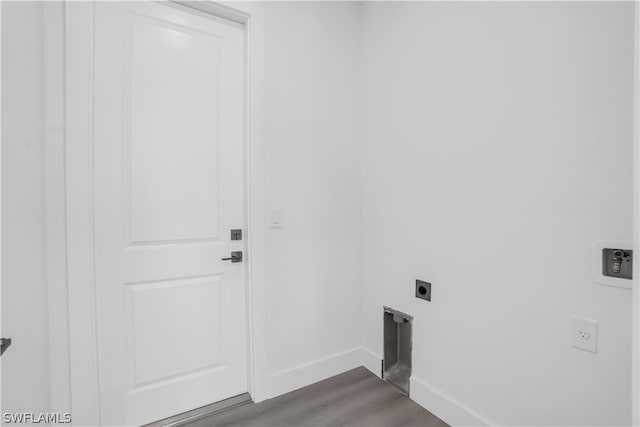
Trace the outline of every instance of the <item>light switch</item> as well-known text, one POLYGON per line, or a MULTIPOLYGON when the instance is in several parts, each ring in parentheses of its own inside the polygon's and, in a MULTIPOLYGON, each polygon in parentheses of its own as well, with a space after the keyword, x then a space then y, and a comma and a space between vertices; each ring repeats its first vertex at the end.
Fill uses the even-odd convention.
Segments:
POLYGON ((270 228, 282 228, 282 213, 280 209, 272 209, 271 215, 270 228))

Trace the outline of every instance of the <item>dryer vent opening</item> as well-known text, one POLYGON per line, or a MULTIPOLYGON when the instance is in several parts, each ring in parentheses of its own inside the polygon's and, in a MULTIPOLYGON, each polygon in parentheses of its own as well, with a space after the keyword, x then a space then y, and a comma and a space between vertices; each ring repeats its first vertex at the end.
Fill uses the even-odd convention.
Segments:
POLYGON ((402 392, 408 396, 412 364, 411 354, 412 348, 412 323, 413 317, 388 307, 384 307, 383 319, 384 325, 384 347, 383 378, 402 392))

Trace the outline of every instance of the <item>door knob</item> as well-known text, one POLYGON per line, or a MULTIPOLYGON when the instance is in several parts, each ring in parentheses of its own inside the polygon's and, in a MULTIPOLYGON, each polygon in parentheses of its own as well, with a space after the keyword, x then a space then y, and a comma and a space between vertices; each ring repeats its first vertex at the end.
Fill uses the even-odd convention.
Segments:
POLYGON ((243 260, 243 256, 242 251, 233 251, 235 252, 231 252, 231 257, 226 258, 222 258, 221 260, 226 261, 230 260, 233 263, 242 262, 243 260))

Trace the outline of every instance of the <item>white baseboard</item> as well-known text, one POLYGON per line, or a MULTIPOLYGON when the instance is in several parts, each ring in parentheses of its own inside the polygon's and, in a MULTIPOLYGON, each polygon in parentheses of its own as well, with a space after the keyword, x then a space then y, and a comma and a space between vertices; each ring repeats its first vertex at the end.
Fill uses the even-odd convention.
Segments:
MULTIPOLYGON (((381 356, 364 347, 360 347, 331 355, 285 370, 269 375, 269 399, 287 393, 352 369, 363 366, 377 376, 381 376, 381 356)), ((464 426, 488 426, 495 425, 451 397, 431 386, 426 382, 415 377, 411 377, 410 390, 410 398, 417 403, 453 427, 464 426)))
POLYGON ((362 366, 362 348, 358 347, 353 349, 331 355, 282 371, 269 375, 268 399, 284 394, 339 374, 352 369, 362 366))
MULTIPOLYGON (((431 386, 426 382, 415 377, 411 377, 410 390, 410 398, 417 403, 450 425, 455 427, 460 426, 490 426, 497 424, 487 421, 486 419, 444 393, 431 386)), ((379 377, 381 376, 381 363, 382 357, 374 352, 362 346, 360 349, 362 365, 370 371, 379 377)))
POLYGON ((410 382, 410 398, 423 407, 453 427, 464 426, 492 426, 496 424, 487 420, 462 404, 421 380, 412 376, 410 382))
POLYGON ((377 376, 381 378, 382 362, 382 357, 373 352, 365 347, 360 347, 361 357, 361 363, 364 367, 377 376))

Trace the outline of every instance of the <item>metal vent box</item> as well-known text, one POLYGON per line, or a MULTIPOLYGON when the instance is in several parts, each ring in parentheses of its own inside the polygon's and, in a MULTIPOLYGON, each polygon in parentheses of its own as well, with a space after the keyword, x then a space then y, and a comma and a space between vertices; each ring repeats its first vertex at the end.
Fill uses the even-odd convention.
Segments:
POLYGON ((408 397, 409 391, 412 362, 411 354, 412 350, 412 323, 413 317, 388 307, 384 307, 383 319, 384 325, 384 349, 383 372, 383 379, 397 388, 408 397))

